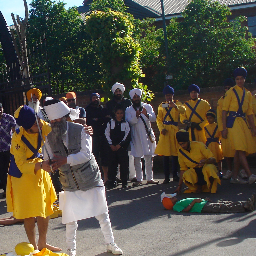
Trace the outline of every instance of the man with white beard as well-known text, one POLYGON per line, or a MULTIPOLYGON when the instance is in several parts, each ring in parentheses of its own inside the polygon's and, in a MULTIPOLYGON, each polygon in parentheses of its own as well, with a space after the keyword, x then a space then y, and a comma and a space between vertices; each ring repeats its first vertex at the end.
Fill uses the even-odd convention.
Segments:
POLYGON ((155 137, 154 133, 151 127, 151 122, 156 122, 156 116, 152 107, 150 104, 144 103, 141 102, 142 90, 135 88, 130 91, 129 94, 132 100, 133 105, 127 108, 125 114, 125 118, 129 123, 131 127, 131 155, 133 155, 137 181, 133 183, 133 186, 137 186, 142 184, 143 176, 142 168, 141 163, 141 158, 144 158, 145 162, 145 170, 146 174, 147 184, 157 184, 160 182, 153 180, 153 162, 152 157, 154 154, 156 146, 155 137))
POLYGON ((40 100, 42 96, 42 91, 36 88, 33 88, 28 91, 27 92, 26 94, 28 102, 28 106, 32 108, 36 112, 38 117, 43 120, 46 121, 48 121, 47 115, 46 114, 43 108, 43 107, 40 106, 40 100))
POLYGON ((66 225, 66 239, 69 256, 76 256, 76 231, 78 227, 77 221, 83 219, 94 217, 99 221, 107 246, 107 251, 120 256, 123 252, 114 242, 114 238, 111 226, 105 194, 105 188, 103 183, 98 165, 92 152, 92 141, 91 136, 85 133, 82 125, 65 121, 69 115, 70 109, 66 104, 58 100, 50 100, 45 103, 45 110, 51 122, 52 131, 48 134, 45 145, 47 149, 48 153, 43 155, 48 160, 48 154, 53 161, 53 170, 59 169, 60 173, 60 179, 64 191, 59 194, 60 209, 62 210, 62 223, 66 225))

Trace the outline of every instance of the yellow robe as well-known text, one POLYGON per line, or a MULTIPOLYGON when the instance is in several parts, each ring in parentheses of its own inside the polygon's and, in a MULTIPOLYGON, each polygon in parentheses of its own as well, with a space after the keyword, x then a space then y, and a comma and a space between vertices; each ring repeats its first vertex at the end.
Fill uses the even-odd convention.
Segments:
MULTIPOLYGON (((218 128, 215 134, 214 138, 218 138, 218 142, 212 142, 208 145, 209 150, 210 149, 214 156, 217 162, 221 161, 223 158, 222 149, 220 144, 218 143, 220 140, 221 134, 218 128)), ((211 135, 212 135, 217 125, 216 123, 211 123, 213 124, 209 124, 204 127, 206 139, 210 138, 209 134, 207 133, 205 129, 207 129, 210 134, 211 135)))
MULTIPOLYGON (((188 186, 188 190, 185 191, 185 193, 191 193, 196 192, 198 188, 197 184, 198 180, 195 168, 197 168, 197 164, 192 162, 185 157, 180 151, 178 154, 178 158, 180 166, 180 171, 184 171, 183 178, 183 182, 188 186)), ((207 184, 202 186, 202 191, 207 192, 216 193, 217 189, 217 183, 221 184, 216 166, 212 164, 205 164, 202 169, 202 173, 207 184), (210 177, 213 177, 214 179, 211 190, 210 192, 210 177)), ((214 157, 212 152, 201 142, 192 141, 190 144, 190 152, 187 151, 180 148, 185 154, 198 163, 203 159, 208 159, 214 157)))
MULTIPOLYGON (((221 138, 221 145, 224 158, 225 157, 234 157, 235 153, 235 151, 233 141, 231 138, 231 133, 228 133, 227 138, 228 139, 221 138)), ((223 131, 222 113, 223 107, 224 96, 223 96, 218 100, 217 107, 217 118, 218 128, 220 132, 223 131)))
MULTIPOLYGON (((252 105, 254 116, 254 124, 256 127, 256 95, 252 95, 252 105)), ((252 137, 254 138, 254 142, 256 145, 256 137, 252 137)))
MULTIPOLYGON (((201 100, 196 109, 196 112, 200 115, 203 120, 203 121, 196 115, 194 113, 190 121, 192 122, 199 123, 202 130, 200 130, 194 129, 195 139, 197 141, 203 142, 205 145, 206 139, 203 128, 208 122, 206 118, 206 114, 209 109, 211 108, 209 103, 205 100, 201 99, 201 100)), ((185 113, 183 114, 181 114, 180 119, 183 124, 184 122, 184 120, 189 120, 189 118, 191 114, 191 109, 185 104, 182 105, 185 107, 185 113)), ((189 104, 193 109, 199 99, 195 100, 196 101, 190 100, 186 102, 189 104)), ((189 128, 190 138, 190 140, 192 140, 191 133, 191 128, 189 128)))
MULTIPOLYGON (((242 117, 237 117, 234 122, 234 124, 232 128, 228 128, 228 133, 230 133, 233 141, 234 149, 244 151, 248 154, 250 154, 255 153, 256 149, 254 144, 254 140, 250 130, 249 129, 247 124, 242 117)), ((224 99, 223 104, 223 110, 228 111, 238 111, 239 106, 238 103, 237 99, 233 90, 234 87, 236 90, 240 100, 240 102, 243 94, 243 89, 236 85, 228 90, 224 99)), ((245 90, 246 92, 242 108, 243 114, 244 112, 247 116, 253 114, 252 103, 252 96, 250 92, 246 89, 245 90)))
MULTIPOLYGON (((160 134, 159 140, 155 151, 155 154, 159 155, 168 156, 177 156, 178 154, 178 147, 179 147, 178 143, 176 139, 176 134, 178 130, 178 126, 177 126, 170 124, 163 124, 164 120, 167 121, 171 121, 169 114, 165 120, 166 113, 167 113, 166 109, 162 107, 162 103, 161 103, 158 108, 158 113, 156 121, 160 134), (167 129, 167 134, 165 135, 161 134, 162 129, 167 129)), ((177 110, 176 108, 172 108, 170 112, 170 114, 172 117, 174 121, 178 123, 180 113, 184 113, 185 111, 184 107, 183 107, 181 102, 177 101, 175 101, 176 106, 177 104, 177 110)))
MULTIPOLYGON (((32 134, 28 134, 22 126, 18 134, 15 132, 12 139, 11 148, 11 154, 14 155, 15 163, 23 175, 19 178, 8 175, 6 199, 7 203, 7 212, 13 212, 13 216, 18 219, 22 219, 32 217, 38 217, 36 216, 45 217, 50 216, 53 212, 53 204, 57 197, 49 173, 42 169, 38 170, 36 174, 34 172, 35 164, 43 160, 39 158, 35 158, 31 160, 26 160, 33 155, 32 151, 21 140, 21 136, 24 135, 27 140, 36 148, 38 139, 38 133, 32 134)), ((46 122, 42 121, 43 123, 42 131, 43 139, 41 143, 42 146, 46 135, 51 131, 51 127, 46 122)), ((42 153, 42 148, 40 148, 39 153, 42 153)))

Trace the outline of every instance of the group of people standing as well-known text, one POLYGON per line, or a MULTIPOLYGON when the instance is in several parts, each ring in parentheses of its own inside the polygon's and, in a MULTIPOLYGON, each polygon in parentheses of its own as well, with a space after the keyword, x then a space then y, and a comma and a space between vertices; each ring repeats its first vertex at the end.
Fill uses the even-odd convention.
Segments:
MULTIPOLYGON (((174 89, 167 85, 163 91, 166 100, 159 105, 157 117, 151 105, 142 101, 142 90, 136 88, 128 92, 131 100, 124 98, 125 85, 116 83, 112 86, 113 98, 102 108, 99 93, 91 93, 90 104, 84 109, 76 105, 76 93, 70 92, 61 99, 46 98, 43 108, 38 105, 43 93, 35 87, 27 92, 29 106, 21 106, 15 111, 13 119, 0 110, 0 122, 8 122, 0 128, 8 127, 9 139, 1 142, 9 145, 11 159, 6 191, 7 209, 17 219, 24 219, 25 230, 29 241, 37 249, 47 248, 53 251, 62 250, 46 243, 46 236, 49 217, 53 212, 53 202, 58 199, 50 176, 59 171, 59 180, 62 186, 59 190, 59 206, 63 213, 62 221, 66 226, 66 241, 68 249, 67 255, 76 256, 76 233, 78 226, 77 221, 86 218, 97 217, 107 245, 107 251, 119 255, 123 253, 114 241, 105 193, 105 186, 112 189, 117 183, 117 172, 120 168, 120 176, 123 188, 127 188, 127 182, 129 178, 133 180, 133 186, 141 186, 143 179, 142 157, 143 158, 147 184, 159 184, 153 177, 153 155, 162 155, 165 178, 163 184, 170 183, 170 173, 169 158, 172 157, 173 180, 179 182, 175 192, 181 192, 183 183, 187 186, 186 193, 199 192, 217 193, 217 184, 220 184, 221 164, 223 156, 228 159, 229 169, 223 178, 231 178, 231 183, 243 183, 248 182, 238 177, 241 164, 249 179, 249 183, 256 182, 256 175, 252 174, 245 155, 255 152, 256 119, 253 109, 253 95, 243 87, 247 73, 244 68, 239 68, 234 71, 235 84, 231 79, 225 80, 225 95, 218 102, 217 116, 207 101, 199 98, 200 88, 194 84, 188 87, 190 99, 183 104, 174 99, 174 89), (158 145, 151 124, 156 121, 160 132, 158 145), (39 229, 39 241, 35 236, 35 222, 39 229), (179 121, 186 126, 186 130, 179 130, 179 121), (234 170, 232 171, 232 158, 234 158, 234 170), (16 123, 19 127, 14 131, 16 123)), ((6 178, 1 176, 1 181, 6 183, 6 178)))

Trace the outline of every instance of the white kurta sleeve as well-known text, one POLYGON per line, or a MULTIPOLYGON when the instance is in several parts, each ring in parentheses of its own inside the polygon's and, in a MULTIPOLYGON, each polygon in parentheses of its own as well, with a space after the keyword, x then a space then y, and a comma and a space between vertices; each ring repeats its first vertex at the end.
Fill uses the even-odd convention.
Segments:
POLYGON ((105 136, 107 140, 109 145, 112 145, 112 141, 110 137, 110 132, 112 119, 111 121, 107 123, 107 126, 105 130, 105 136))
POLYGON ((67 164, 71 164, 69 165, 72 166, 80 164, 87 162, 91 159, 92 145, 92 140, 91 136, 84 131, 84 129, 82 129, 81 134, 81 149, 79 153, 73 154, 68 155, 67 160, 67 164))
POLYGON ((137 124, 138 122, 138 118, 136 116, 136 112, 133 108, 132 106, 131 106, 127 108, 125 112, 125 118, 127 122, 131 125, 137 124))
POLYGON ((148 118, 150 122, 156 122, 156 116, 152 106, 149 104, 148 104, 144 106, 146 108, 149 118, 148 118))
POLYGON ((53 157, 53 153, 48 142, 48 138, 46 137, 45 143, 42 148, 42 151, 44 160, 49 160, 49 156, 51 160, 53 157))

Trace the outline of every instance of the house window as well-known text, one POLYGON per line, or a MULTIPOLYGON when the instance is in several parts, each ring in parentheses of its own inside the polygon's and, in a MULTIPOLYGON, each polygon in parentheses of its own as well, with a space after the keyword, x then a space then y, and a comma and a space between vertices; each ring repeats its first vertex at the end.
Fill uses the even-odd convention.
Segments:
POLYGON ((251 35, 254 37, 256 37, 256 16, 252 16, 254 17, 248 17, 248 24, 249 32, 253 34, 251 35))

